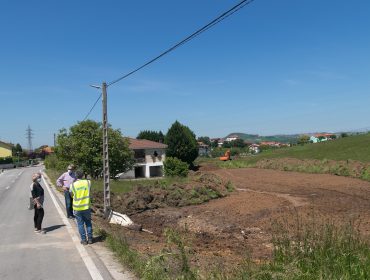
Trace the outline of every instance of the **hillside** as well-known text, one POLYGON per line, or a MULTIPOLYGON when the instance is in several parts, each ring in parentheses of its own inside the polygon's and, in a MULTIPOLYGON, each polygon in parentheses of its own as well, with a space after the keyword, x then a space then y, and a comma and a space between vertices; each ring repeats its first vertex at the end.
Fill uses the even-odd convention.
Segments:
POLYGON ((272 141, 284 143, 296 143, 299 136, 300 135, 294 134, 296 135, 281 135, 263 136, 252 134, 241 133, 235 132, 237 133, 231 133, 227 136, 224 138, 226 138, 231 135, 237 135, 242 139, 245 141, 253 143, 258 143, 264 141, 272 141))
POLYGON ((267 151, 255 156, 253 161, 265 158, 286 158, 309 159, 320 159, 343 160, 354 160, 364 162, 370 162, 370 133, 366 134, 342 138, 336 140, 314 144, 309 144, 302 146, 297 146, 276 150, 267 151))

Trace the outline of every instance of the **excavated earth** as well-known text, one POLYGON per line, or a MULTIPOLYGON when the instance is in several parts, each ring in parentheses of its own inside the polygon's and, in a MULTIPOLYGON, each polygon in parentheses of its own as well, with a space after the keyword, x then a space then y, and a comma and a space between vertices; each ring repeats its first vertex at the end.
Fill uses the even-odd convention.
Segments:
POLYGON ((202 270, 225 269, 242 263, 246 256, 251 256, 253 260, 260 261, 271 257, 273 247, 271 240, 277 222, 283 223, 289 228, 295 228, 298 223, 302 224, 311 222, 320 223, 332 222, 338 225, 347 223, 351 221, 365 238, 370 238, 370 183, 362 180, 325 174, 309 174, 252 168, 230 169, 223 169, 207 166, 197 173, 208 178, 216 178, 217 186, 222 194, 220 198, 198 205, 191 205, 178 207, 185 204, 167 203, 160 191, 156 193, 138 190, 127 198, 114 196, 115 205, 125 205, 119 210, 128 212, 135 223, 141 224, 143 228, 153 232, 152 234, 106 225, 107 228, 123 236, 132 247, 145 255, 156 255, 166 246, 166 239, 163 233, 166 228, 174 228, 183 234, 190 249, 190 262, 202 270), (135 195, 139 197, 141 207, 131 208, 127 207, 127 200, 132 201, 135 195), (228 180, 233 183, 234 191, 229 193, 222 188, 228 180), (146 204, 144 196, 150 202, 146 204))

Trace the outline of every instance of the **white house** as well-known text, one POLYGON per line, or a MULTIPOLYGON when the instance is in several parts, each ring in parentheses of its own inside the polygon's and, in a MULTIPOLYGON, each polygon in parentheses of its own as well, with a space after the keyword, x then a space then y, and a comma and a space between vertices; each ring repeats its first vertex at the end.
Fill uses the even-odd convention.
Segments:
POLYGON ((233 135, 230 135, 224 140, 228 142, 234 141, 240 138, 239 137, 238 135, 231 134, 233 135))
POLYGON ((252 154, 256 154, 260 152, 260 145, 256 144, 252 144, 249 146, 249 150, 252 154))
POLYGON ((129 148, 134 151, 134 155, 135 163, 134 168, 128 172, 119 174, 119 178, 124 179, 146 178, 157 177, 162 177, 164 173, 163 172, 163 163, 165 159, 165 152, 167 145, 160 143, 143 139, 139 139, 129 138, 130 143, 129 148))
POLYGON ((324 142, 330 140, 332 140, 337 135, 330 133, 323 133, 321 134, 316 134, 311 136, 310 138, 310 142, 315 143, 324 142))

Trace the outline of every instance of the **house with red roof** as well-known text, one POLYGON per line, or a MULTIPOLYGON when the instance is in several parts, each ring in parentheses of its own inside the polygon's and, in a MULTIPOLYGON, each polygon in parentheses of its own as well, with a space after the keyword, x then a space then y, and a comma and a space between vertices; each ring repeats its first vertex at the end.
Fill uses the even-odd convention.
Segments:
POLYGON ((310 142, 315 143, 324 142, 330 140, 332 140, 336 138, 336 135, 332 133, 317 133, 319 134, 312 135, 310 138, 310 142))
POLYGON ((135 164, 133 169, 127 172, 116 175, 122 179, 150 178, 155 177, 161 177, 164 175, 163 168, 163 163, 165 159, 165 153, 167 146, 165 144, 143 139, 128 138, 129 142, 129 147, 134 153, 135 164))

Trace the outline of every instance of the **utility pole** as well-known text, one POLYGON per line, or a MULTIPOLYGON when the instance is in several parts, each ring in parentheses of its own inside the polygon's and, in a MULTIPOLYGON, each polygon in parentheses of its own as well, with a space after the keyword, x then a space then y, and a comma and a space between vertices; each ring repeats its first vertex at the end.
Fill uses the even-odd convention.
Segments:
POLYGON ((107 86, 106 82, 102 82, 102 95, 103 121, 102 126, 103 124, 103 168, 104 190, 104 214, 105 218, 108 218, 111 206, 110 203, 110 181, 109 164, 108 141, 108 131, 107 108, 107 86))
POLYGON ((107 105, 107 85, 104 81, 101 86, 94 85, 90 85, 91 87, 103 90, 102 91, 102 111, 103 111, 102 115, 103 137, 103 177, 104 191, 103 189, 104 195, 104 218, 108 219, 110 212, 111 208, 110 193, 110 181, 109 164, 109 160, 108 137, 108 128, 107 105))

